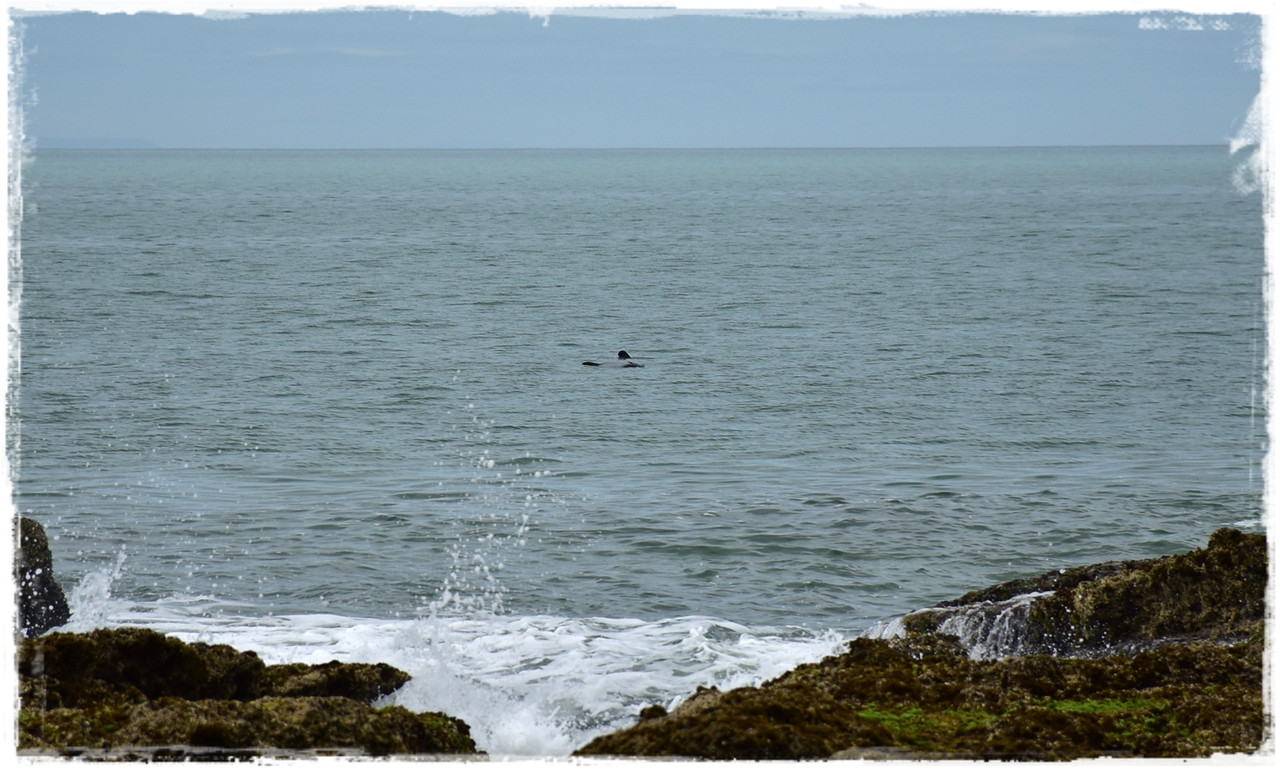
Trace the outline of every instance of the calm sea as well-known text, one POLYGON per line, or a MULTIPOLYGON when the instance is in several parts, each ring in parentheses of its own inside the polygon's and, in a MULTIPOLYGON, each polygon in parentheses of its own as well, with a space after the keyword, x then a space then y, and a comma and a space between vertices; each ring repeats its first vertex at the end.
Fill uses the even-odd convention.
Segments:
POLYGON ((497 755, 565 754, 652 703, 672 703, 702 684, 750 684, 827 653, 877 622, 998 581, 1101 560, 1149 557, 1199 548, 1217 526, 1261 529, 1264 339, 1262 200, 1232 187, 1238 156, 1207 147, 825 151, 461 151, 457 152, 39 151, 22 170, 20 347, 9 427, 16 507, 49 530, 59 579, 73 593, 73 629, 132 624, 257 651, 268 661, 385 660, 418 676, 394 701, 418 710, 443 709, 470 721, 481 747, 497 755), (583 367, 626 349, 642 368, 583 367))

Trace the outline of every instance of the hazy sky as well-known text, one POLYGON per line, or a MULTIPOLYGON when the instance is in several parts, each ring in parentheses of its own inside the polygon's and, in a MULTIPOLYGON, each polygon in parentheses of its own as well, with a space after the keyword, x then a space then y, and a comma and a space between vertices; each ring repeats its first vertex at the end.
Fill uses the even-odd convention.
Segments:
POLYGON ((681 15, 652 18, 594 18, 557 13, 547 20, 519 12, 473 17, 418 11, 268 13, 233 19, 161 14, 111 15, 85 13, 19 17, 25 57, 21 66, 27 141, 38 147, 760 147, 848 147, 1225 143, 1238 132, 1259 89, 1259 17, 1140 14, 1068 15, 933 15, 808 19, 681 15))

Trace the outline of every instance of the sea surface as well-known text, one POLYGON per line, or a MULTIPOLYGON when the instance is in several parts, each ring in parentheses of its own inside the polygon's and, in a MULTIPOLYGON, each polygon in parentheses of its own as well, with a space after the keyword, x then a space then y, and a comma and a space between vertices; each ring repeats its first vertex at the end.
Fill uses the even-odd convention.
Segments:
POLYGON ((611 151, 36 151, 22 167, 21 263, 10 289, 20 305, 8 434, 16 510, 43 523, 75 612, 69 629, 145 625, 191 640, 230 643, 273 662, 388 661, 417 677, 390 702, 462 716, 494 756, 564 755, 654 703, 673 705, 701 685, 752 685, 832 652, 878 623, 1000 581, 1103 560, 1152 557, 1199 548, 1218 526, 1262 530, 1265 336, 1262 200, 1231 182, 1243 159, 1220 147, 1022 149, 611 151), (641 368, 588 367, 627 350, 641 368))

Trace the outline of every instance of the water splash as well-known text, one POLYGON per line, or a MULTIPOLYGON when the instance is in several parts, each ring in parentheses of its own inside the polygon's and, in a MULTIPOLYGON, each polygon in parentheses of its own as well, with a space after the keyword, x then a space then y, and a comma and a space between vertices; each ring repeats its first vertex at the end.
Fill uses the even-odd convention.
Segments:
POLYGON ((596 736, 633 724, 640 709, 655 702, 671 707, 701 686, 733 687, 755 684, 834 651, 843 641, 834 634, 815 634, 802 629, 753 629, 705 617, 681 617, 652 622, 630 619, 511 616, 484 619, 439 617, 416 622, 400 631, 394 663, 415 676, 392 700, 414 711, 440 710, 461 717, 471 725, 478 743, 493 755, 530 756, 563 756, 596 736))
POLYGON ((522 466, 529 460, 501 459, 496 455, 492 433, 493 422, 475 413, 475 405, 470 396, 464 396, 463 413, 469 416, 468 425, 453 427, 461 435, 465 448, 458 458, 467 475, 465 497, 475 502, 472 515, 451 522, 459 533, 448 549, 451 564, 447 576, 432 598, 422 597, 423 605, 418 607, 419 614, 432 618, 445 613, 464 615, 501 615, 505 610, 504 598, 508 591, 498 576, 514 549, 525 546, 533 512, 549 499, 539 491, 527 486, 526 481, 544 476, 540 468, 522 478, 522 466), (506 473, 509 466, 514 466, 514 474, 506 473))
POLYGON ((1001 601, 986 601, 955 607, 935 607, 923 609, 874 626, 864 633, 864 637, 885 639, 906 637, 911 618, 926 615, 936 624, 936 633, 956 635, 972 659, 991 660, 1027 653, 1026 632, 1031 605, 1053 592, 1032 592, 1001 601))
POLYGON ((71 619, 63 628, 72 631, 91 630, 109 625, 108 619, 126 603, 121 600, 113 599, 111 592, 112 585, 121 576, 127 556, 126 547, 122 546, 111 566, 88 572, 70 592, 68 598, 71 619))
POLYGON ((1247 195, 1260 191, 1265 184, 1268 171, 1263 153, 1259 151, 1261 142, 1263 122, 1263 107, 1262 96, 1258 95, 1253 101, 1248 113, 1239 130, 1229 141, 1229 151, 1232 156, 1244 152, 1243 160, 1237 164, 1232 174, 1232 184, 1240 195, 1247 195))
POLYGON ((382 705, 399 705, 416 712, 441 711, 466 720, 478 745, 492 757, 564 757, 599 735, 634 724, 641 708, 656 703, 672 708, 702 685, 726 689, 757 684, 836 652, 846 641, 839 634, 794 627, 750 627, 709 617, 693 616, 656 620, 563 617, 542 615, 438 616, 413 620, 382 620, 323 615, 259 617, 209 614, 206 602, 121 606, 108 618, 112 626, 146 627, 183 639, 255 651, 266 663, 385 662, 412 675, 410 682, 384 699, 382 705))

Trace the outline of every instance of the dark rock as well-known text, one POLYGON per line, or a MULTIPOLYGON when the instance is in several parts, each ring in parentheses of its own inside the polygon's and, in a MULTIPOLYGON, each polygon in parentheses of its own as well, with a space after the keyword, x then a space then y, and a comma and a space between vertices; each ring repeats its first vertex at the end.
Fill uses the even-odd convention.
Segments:
POLYGON ((467 724, 439 713, 414 714, 400 707, 373 708, 370 703, 402 686, 410 676, 386 664, 265 665, 255 653, 238 651, 226 645, 188 644, 147 629, 102 629, 83 634, 57 633, 23 641, 19 649, 19 746, 23 751, 80 747, 177 746, 178 758, 189 754, 181 746, 210 747, 232 751, 277 747, 294 750, 356 749, 371 755, 399 754, 476 753, 467 724))
POLYGON ((842 758, 1063 760, 1104 756, 1193 757, 1259 750, 1265 727, 1262 692, 1266 566, 1265 538, 1220 529, 1206 548, 1181 556, 1069 570, 972 594, 956 605, 1006 604, 1029 591, 1043 593, 1044 609, 1029 601, 1025 621, 1040 628, 1030 632, 1037 645, 1091 654, 1072 658, 1033 653, 994 659, 974 658, 957 637, 938 632, 946 612, 915 613, 903 639, 854 639, 843 654, 800 667, 758 687, 723 692, 702 689, 672 711, 594 740, 579 750, 577 755, 672 756, 712 759, 761 759, 842 758))
POLYGON ((465 723, 439 713, 416 714, 397 706, 379 709, 342 697, 262 698, 250 701, 220 700, 194 701, 168 697, 116 707, 107 713, 100 709, 57 709, 24 715, 20 723, 20 744, 24 749, 51 746, 108 746, 127 747, 173 745, 235 749, 270 747, 304 750, 318 747, 358 748, 376 757, 391 754, 440 754, 475 753, 475 747, 465 723))
POLYGON ((226 645, 188 644, 145 628, 101 629, 82 634, 56 633, 23 642, 19 650, 19 675, 25 682, 24 687, 40 687, 43 704, 49 708, 75 708, 88 706, 106 695, 116 695, 132 701, 178 696, 192 700, 211 699, 248 700, 262 696, 266 687, 266 666, 254 652, 239 652, 226 645))
POLYGON ((1008 582, 913 614, 903 620, 906 631, 958 633, 969 645, 990 656, 1043 653, 1061 655, 1101 654, 1148 649, 1172 641, 1241 639, 1264 616, 1268 566, 1266 537, 1222 528, 1214 533, 1206 547, 1186 554, 1128 562, 1114 562, 1053 572, 1036 578, 1008 582))
POLYGON ((1255 751, 1261 745, 1264 724, 1261 682, 1263 644, 1260 633, 1249 641, 1229 646, 1206 643, 1175 644, 1142 654, 1098 659, 1068 659, 1041 655, 986 661, 970 659, 956 643, 936 644, 932 641, 855 639, 844 654, 803 666, 757 688, 702 692, 666 715, 591 741, 577 755, 689 757, 707 759, 785 759, 866 757, 1059 760, 1106 756, 1193 757, 1217 753, 1255 751))
POLYGON ((641 710, 639 717, 640 721, 644 721, 663 717, 669 715, 667 710, 663 705, 655 704, 641 710))
POLYGON ((825 758, 851 745, 881 746, 889 736, 878 726, 859 719, 851 706, 824 692, 741 688, 725 692, 701 687, 697 694, 665 716, 646 720, 631 729, 597 739, 576 753, 580 755, 647 756, 684 756, 715 760, 744 759, 760 760, 825 758))
POLYGON ((370 703, 397 690, 410 680, 409 675, 387 664, 346 664, 333 661, 320 665, 290 664, 271 666, 266 669, 271 693, 279 696, 294 697, 312 696, 345 697, 366 703, 370 703))
POLYGON ((64 592, 54 578, 51 553, 46 535, 40 524, 31 519, 23 517, 19 522, 19 538, 15 568, 15 577, 18 587, 18 614, 19 630, 24 637, 34 637, 69 622, 70 612, 64 592))

